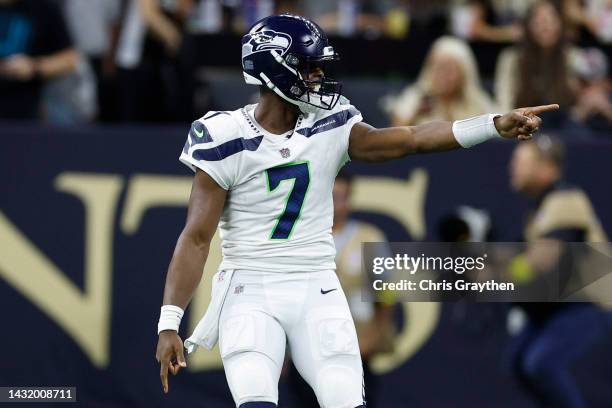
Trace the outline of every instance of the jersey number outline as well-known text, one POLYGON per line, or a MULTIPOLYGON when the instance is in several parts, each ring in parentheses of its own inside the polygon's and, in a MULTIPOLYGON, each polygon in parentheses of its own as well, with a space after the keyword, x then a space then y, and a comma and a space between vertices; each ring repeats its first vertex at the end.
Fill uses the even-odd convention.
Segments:
POLYGON ((293 185, 285 200, 284 210, 278 217, 269 239, 274 240, 285 240, 289 239, 300 216, 305 198, 310 184, 310 170, 308 160, 301 162, 293 162, 274 167, 266 170, 266 180, 268 193, 275 191, 283 180, 293 180, 293 185))

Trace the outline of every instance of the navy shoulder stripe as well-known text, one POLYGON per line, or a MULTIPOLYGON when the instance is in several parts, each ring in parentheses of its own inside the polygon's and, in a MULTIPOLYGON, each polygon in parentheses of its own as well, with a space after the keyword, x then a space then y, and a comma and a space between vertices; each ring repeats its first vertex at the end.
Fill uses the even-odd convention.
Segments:
POLYGON ((306 137, 309 137, 315 134, 330 130, 341 126, 347 123, 349 119, 359 114, 358 110, 352 107, 350 108, 336 113, 319 120, 314 123, 311 127, 307 128, 298 129, 296 133, 299 133, 306 137))
POLYGON ((240 138, 233 139, 212 148, 204 149, 197 149, 192 152, 192 157, 197 160, 214 161, 220 161, 230 156, 245 150, 250 151, 256 151, 260 145, 263 138, 263 136, 258 136, 250 139, 240 138))

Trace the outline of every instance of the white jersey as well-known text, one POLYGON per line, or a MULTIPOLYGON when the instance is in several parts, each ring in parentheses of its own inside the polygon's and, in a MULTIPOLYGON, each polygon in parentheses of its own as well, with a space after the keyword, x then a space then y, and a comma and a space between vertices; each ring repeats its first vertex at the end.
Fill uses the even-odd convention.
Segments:
POLYGON ((210 175, 228 194, 219 225, 223 259, 221 269, 242 269, 281 272, 305 272, 335 269, 335 249, 331 229, 333 221, 333 207, 332 192, 334 180, 340 168, 349 160, 348 151, 349 134, 353 125, 362 120, 361 114, 343 97, 334 109, 299 116, 294 130, 284 135, 274 135, 264 130, 254 119, 255 104, 230 112, 209 112, 193 124, 179 160, 195 171, 197 167, 210 175))

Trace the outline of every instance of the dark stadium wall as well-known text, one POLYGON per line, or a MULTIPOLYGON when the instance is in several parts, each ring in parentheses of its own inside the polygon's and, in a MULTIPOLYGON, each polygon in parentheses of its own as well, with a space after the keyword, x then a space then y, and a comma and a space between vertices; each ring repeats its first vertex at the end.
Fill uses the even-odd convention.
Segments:
MULTIPOLYGON (((184 128, 135 126, 66 128, 2 125, 3 148, 0 152, 0 171, 4 176, 0 188, 0 297, 6 319, 0 343, 7 354, 0 360, 0 385, 77 385, 77 399, 89 406, 181 406, 232 407, 218 352, 199 351, 188 358, 189 369, 170 381, 170 395, 162 396, 155 358, 156 326, 167 265, 185 218, 191 175, 177 159, 186 135, 184 128)), ((504 368, 503 351, 508 340, 504 320, 504 304, 462 304, 412 303, 397 306, 397 319, 400 330, 395 354, 377 358, 372 367, 383 376, 381 407, 426 406, 514 406, 527 404, 526 398, 504 368)), ((351 162, 347 170, 357 175, 354 194, 355 217, 380 226, 392 241, 434 240, 436 221, 461 204, 490 211, 496 240, 514 241, 520 238, 522 214, 527 202, 509 190, 507 172, 512 143, 499 142, 464 151, 413 157, 379 166, 351 162)), ((612 154, 612 142, 572 142, 568 147, 567 178, 587 190, 609 236, 612 236, 612 195, 603 187, 602 172, 612 154)), ((577 367, 581 383, 595 394, 594 407, 612 399, 608 366, 612 358, 610 341, 577 367)), ((209 302, 210 277, 220 260, 220 253, 212 250, 203 281, 184 320, 182 336, 191 331, 209 302)), ((289 399, 285 384, 281 385, 281 399, 289 399)))

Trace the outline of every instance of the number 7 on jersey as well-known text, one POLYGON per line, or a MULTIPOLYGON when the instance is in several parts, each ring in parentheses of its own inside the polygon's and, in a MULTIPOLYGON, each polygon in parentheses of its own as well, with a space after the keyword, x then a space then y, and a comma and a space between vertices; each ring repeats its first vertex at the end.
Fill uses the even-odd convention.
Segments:
POLYGON ((271 232, 270 239, 278 240, 289 239, 294 228, 299 218, 307 192, 310 180, 309 162, 299 162, 286 164, 268 169, 266 173, 267 186, 268 192, 272 192, 276 190, 283 180, 293 180, 293 185, 291 190, 286 198, 284 210, 278 217, 275 226, 271 232))

